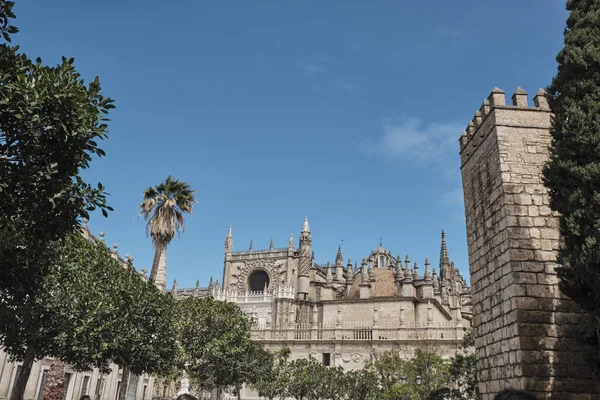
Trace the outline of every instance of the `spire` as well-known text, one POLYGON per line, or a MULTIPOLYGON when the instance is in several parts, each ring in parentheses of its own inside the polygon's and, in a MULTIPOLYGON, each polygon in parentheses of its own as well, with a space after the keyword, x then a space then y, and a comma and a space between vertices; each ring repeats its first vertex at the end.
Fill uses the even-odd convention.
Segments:
POLYGON ((301 233, 310 233, 309 222, 308 223, 308 219, 306 216, 302 229, 301 233))
POLYGON ((253 252, 254 251, 253 246, 253 242, 251 239, 249 246, 249 252, 253 252))
POLYGON ((406 255, 405 262, 406 267, 405 268, 404 274, 406 279, 408 279, 412 280, 413 276, 412 270, 410 264, 410 260, 408 255, 406 255))
POLYGON ((450 264, 447 247, 445 233, 442 229, 441 236, 440 261, 439 262, 440 276, 443 280, 444 278, 444 267, 449 266, 450 264))
POLYGON ((425 266, 424 279, 427 281, 431 281, 432 277, 431 271, 430 268, 430 264, 428 258, 426 258, 425 261, 425 266))
POLYGON ((176 278, 173 282, 173 284, 171 292, 175 297, 177 294, 177 282, 176 278))
POLYGON ((228 254, 232 252, 233 248, 233 240, 232 229, 232 225, 229 225, 228 233, 225 242, 225 250, 226 254, 228 254))
POLYGON ((368 282, 368 272, 366 267, 367 265, 366 257, 362 259, 360 270, 361 272, 361 279, 362 283, 368 282))
POLYGON ((396 258, 396 267, 395 265, 396 272, 395 270, 396 276, 396 280, 400 280, 399 281, 404 279, 404 275, 402 265, 402 261, 400 256, 399 254, 396 258))
POLYGON ((414 271, 413 278, 416 280, 422 278, 419 275, 418 266, 417 262, 414 262, 414 271))
POLYGON ((342 266, 343 268, 343 257, 341 251, 341 246, 339 246, 338 249, 336 257, 336 266, 342 266))
POLYGON ((293 233, 291 233, 289 238, 288 247, 289 249, 293 249, 294 247, 294 238, 293 233))
POLYGON ((269 250, 272 251, 273 251, 274 247, 274 242, 272 237, 271 236, 269 250))
POLYGON ((193 296, 196 297, 198 297, 200 293, 200 285, 199 280, 197 280, 195 288, 193 292, 193 296))

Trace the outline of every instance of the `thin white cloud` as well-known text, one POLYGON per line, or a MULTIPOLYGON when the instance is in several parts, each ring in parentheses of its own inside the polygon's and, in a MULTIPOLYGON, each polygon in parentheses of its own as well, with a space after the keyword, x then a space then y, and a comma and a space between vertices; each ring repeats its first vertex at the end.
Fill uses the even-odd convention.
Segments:
POLYGON ((383 124, 383 132, 374 140, 364 140, 361 145, 368 154, 389 157, 397 157, 417 161, 421 164, 446 164, 456 159, 458 152, 458 139, 464 127, 454 123, 442 123, 438 122, 426 123, 414 118, 404 118, 397 122, 387 122, 383 124))

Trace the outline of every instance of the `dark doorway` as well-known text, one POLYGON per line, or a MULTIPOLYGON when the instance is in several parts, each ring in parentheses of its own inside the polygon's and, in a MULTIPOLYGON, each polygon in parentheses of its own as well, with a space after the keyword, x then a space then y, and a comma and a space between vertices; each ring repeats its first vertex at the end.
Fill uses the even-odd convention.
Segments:
POLYGON ((270 281, 269 276, 266 271, 260 270, 252 272, 249 278, 249 283, 250 291, 257 292, 262 292, 266 288, 268 288, 270 281))

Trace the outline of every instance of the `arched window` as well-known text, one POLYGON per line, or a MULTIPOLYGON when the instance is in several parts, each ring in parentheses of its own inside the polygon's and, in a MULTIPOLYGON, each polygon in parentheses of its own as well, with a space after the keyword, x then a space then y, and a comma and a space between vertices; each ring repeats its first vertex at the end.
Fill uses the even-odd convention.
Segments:
POLYGON ((382 267, 381 268, 385 267, 385 258, 382 254, 381 256, 380 254, 378 262, 378 267, 382 267))

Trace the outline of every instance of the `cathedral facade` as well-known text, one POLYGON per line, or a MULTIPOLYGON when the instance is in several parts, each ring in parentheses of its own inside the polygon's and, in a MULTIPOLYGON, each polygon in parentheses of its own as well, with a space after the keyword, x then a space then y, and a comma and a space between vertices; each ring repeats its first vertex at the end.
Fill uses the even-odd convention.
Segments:
MULTIPOLYGON (((272 239, 270 249, 254 250, 252 243, 247 251, 234 251, 234 241, 231 226, 226 238, 223 277, 222 283, 212 281, 208 289, 174 289, 175 295, 210 295, 217 299, 237 303, 253 322, 252 336, 269 350, 291 349, 291 359, 312 357, 329 366, 342 366, 345 370, 362 368, 376 353, 393 350, 407 357, 411 356, 415 348, 428 344, 436 346, 445 357, 452 357, 461 347, 464 335, 471 323, 471 298, 470 289, 449 257, 445 237, 442 230, 439 264, 435 269, 426 258, 423 269, 406 257, 395 256, 381 245, 362 260, 360 266, 344 260, 341 248, 337 249, 335 261, 317 265, 312 248, 312 238, 308 218, 303 223, 297 247, 294 237, 290 236, 287 248, 274 248, 272 239)), ((255 394, 245 389, 242 398, 257 398, 255 394)))

